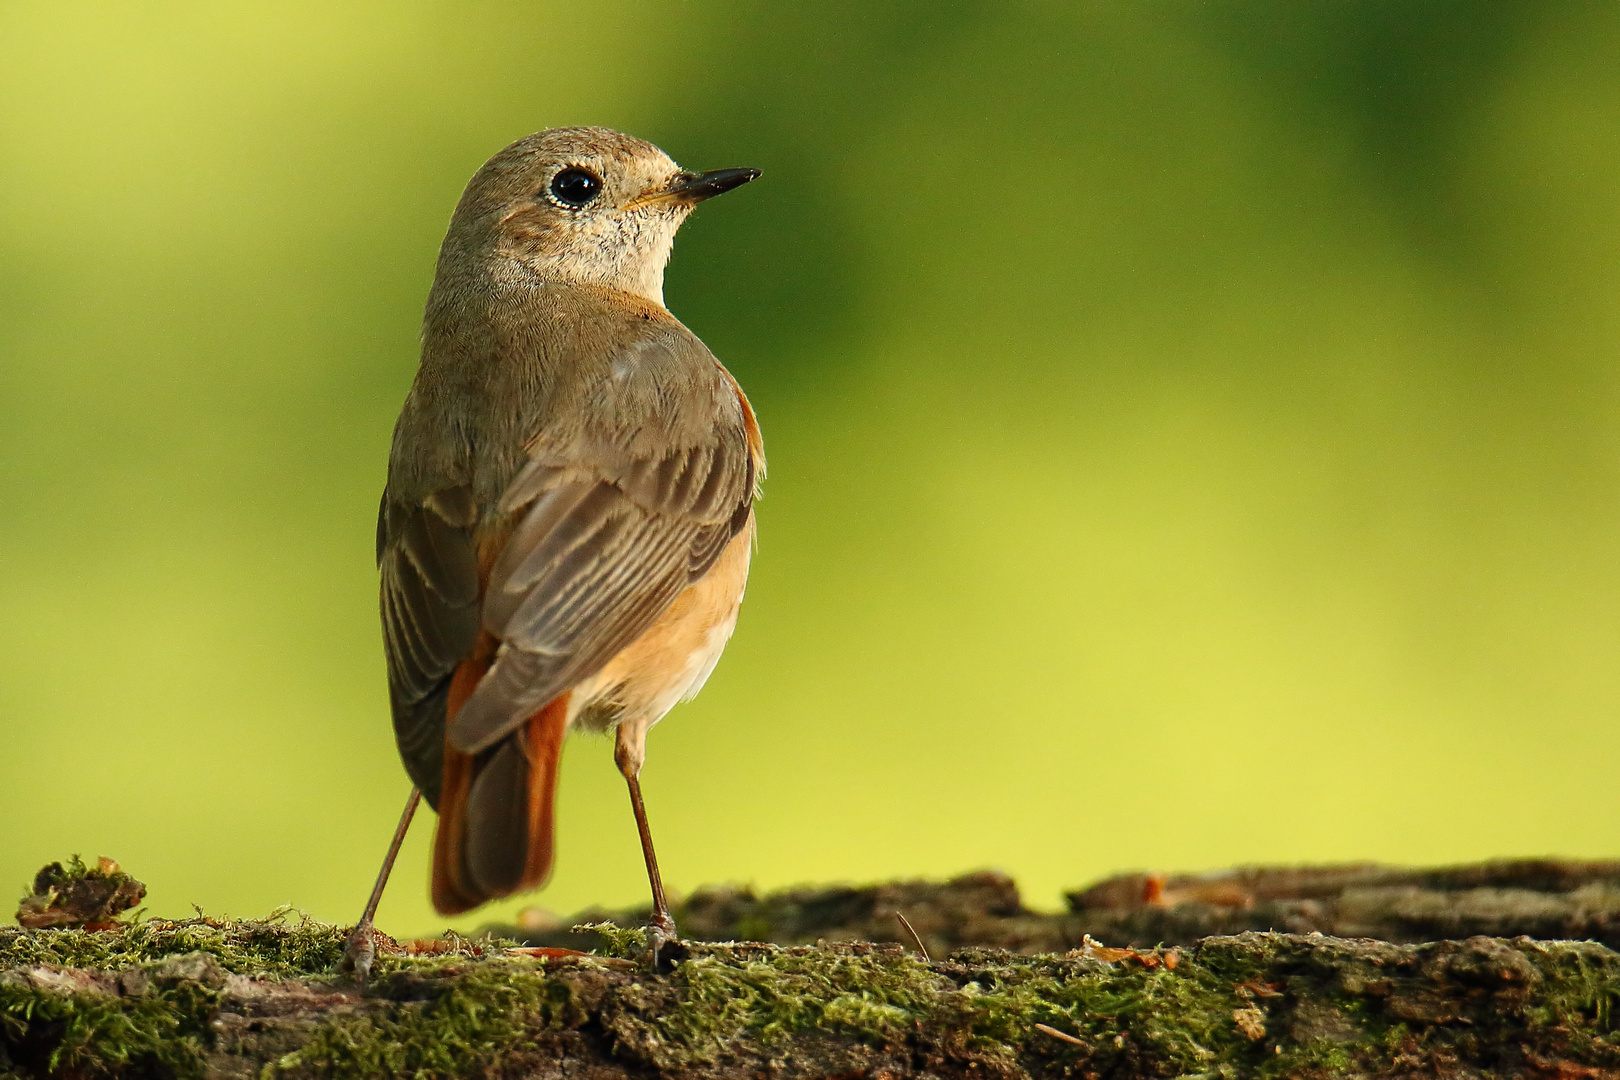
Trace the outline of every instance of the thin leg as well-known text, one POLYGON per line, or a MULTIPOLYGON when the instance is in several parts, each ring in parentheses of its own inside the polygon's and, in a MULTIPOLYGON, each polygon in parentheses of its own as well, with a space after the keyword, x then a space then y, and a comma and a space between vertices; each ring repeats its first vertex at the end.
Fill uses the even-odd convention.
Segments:
POLYGON ((353 970, 359 982, 365 983, 375 957, 374 917, 393 867, 421 798, 421 791, 413 786, 361 919, 349 936, 340 970, 353 970))
POLYGON ((644 759, 645 728, 621 724, 617 731, 615 761, 626 780, 638 829, 653 902, 653 911, 648 930, 649 947, 653 966, 658 968, 660 951, 668 944, 678 940, 675 922, 669 910, 639 782, 639 771, 644 759))
POLYGON ((631 801, 637 824, 650 885, 653 904, 652 928, 673 940, 675 936, 675 924, 668 907, 638 778, 630 775, 627 779, 631 801))

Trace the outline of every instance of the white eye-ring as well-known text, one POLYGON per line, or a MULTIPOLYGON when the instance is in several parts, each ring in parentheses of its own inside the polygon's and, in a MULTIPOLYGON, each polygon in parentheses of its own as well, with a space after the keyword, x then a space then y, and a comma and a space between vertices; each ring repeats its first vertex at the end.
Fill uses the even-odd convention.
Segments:
POLYGON ((568 167, 558 172, 552 179, 545 192, 545 197, 566 209, 575 210, 582 208, 598 196, 603 186, 602 179, 589 170, 579 167, 568 167))

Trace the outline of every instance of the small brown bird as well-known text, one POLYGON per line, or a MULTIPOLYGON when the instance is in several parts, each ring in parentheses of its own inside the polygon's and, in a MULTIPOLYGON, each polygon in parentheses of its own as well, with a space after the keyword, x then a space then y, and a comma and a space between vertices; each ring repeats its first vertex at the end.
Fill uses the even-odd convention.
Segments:
POLYGON ((546 881, 553 863, 553 802, 562 741, 569 728, 615 732, 615 761, 627 780, 653 894, 653 949, 674 936, 638 783, 647 733, 677 702, 694 697, 712 671, 735 625, 749 564, 757 488, 765 467, 759 426, 738 384, 706 347, 662 304, 663 275, 677 229, 698 202, 755 179, 757 169, 686 172, 654 145, 601 127, 538 132, 501 150, 472 177, 452 217, 425 312, 420 366, 395 429, 376 535, 385 648, 396 741, 414 789, 364 916, 350 941, 348 961, 364 978, 373 951, 371 919, 420 793, 440 815, 433 850, 432 899, 440 914, 455 914, 546 881))

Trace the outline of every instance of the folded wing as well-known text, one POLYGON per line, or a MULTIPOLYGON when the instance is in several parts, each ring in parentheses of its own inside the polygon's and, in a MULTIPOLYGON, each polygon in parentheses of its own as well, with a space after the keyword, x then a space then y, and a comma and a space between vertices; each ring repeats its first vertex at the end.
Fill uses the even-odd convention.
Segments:
POLYGON ((516 519, 491 569, 484 593, 482 625, 500 644, 493 665, 449 724, 448 741, 458 751, 477 754, 517 728, 540 707, 599 670, 649 628, 685 587, 704 574, 746 520, 753 494, 754 463, 740 414, 736 426, 719 429, 711 442, 673 449, 653 459, 601 446, 566 462, 538 453, 511 483, 499 508, 516 519))
POLYGON ((472 534, 477 513, 470 493, 464 486, 435 493, 418 506, 403 505, 384 495, 378 521, 378 561, 381 578, 381 612, 396 740, 409 775, 434 807, 438 807, 447 698, 453 671, 473 648, 479 629, 480 606, 478 571, 472 534))

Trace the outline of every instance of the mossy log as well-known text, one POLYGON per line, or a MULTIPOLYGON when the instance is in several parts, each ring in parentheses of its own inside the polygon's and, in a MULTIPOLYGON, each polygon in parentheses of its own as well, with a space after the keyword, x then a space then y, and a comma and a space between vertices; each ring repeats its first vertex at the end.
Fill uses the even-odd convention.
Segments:
POLYGON ((641 960, 637 932, 601 928, 596 956, 451 937, 382 948, 370 983, 363 988, 337 972, 346 930, 284 915, 264 921, 158 920, 98 930, 0 929, 0 1075, 86 1077, 735 1077, 1181 1077, 1429 1076, 1620 1077, 1620 955, 1600 943, 1490 937, 1411 944, 1307 934, 1242 932, 1169 948, 1107 948, 1083 940, 1077 949, 1037 956, 970 946, 928 961, 913 946, 849 941, 795 946, 685 942, 668 972, 654 973, 641 960))
MULTIPOLYGON (((750 940, 803 945, 822 940, 909 942, 895 915, 903 913, 930 952, 939 955, 964 947, 993 947, 1026 954, 1068 951, 1090 938, 1123 946, 1188 945, 1206 937, 1256 931, 1282 931, 1411 943, 1482 936, 1597 941, 1620 950, 1620 863, 1538 859, 1497 861, 1444 868, 1415 869, 1367 863, 1308 867, 1251 867, 1194 875, 1123 874, 1068 894, 1067 911, 1046 914, 1026 908, 1012 879, 988 870, 942 883, 912 880, 857 886, 790 889, 759 897, 748 887, 724 886, 698 890, 675 906, 675 916, 683 934, 705 941, 750 940)), ((525 924, 495 925, 489 931, 540 945, 577 945, 567 927, 600 920, 635 926, 645 922, 650 911, 593 909, 566 920, 545 921, 540 912, 525 924)))

